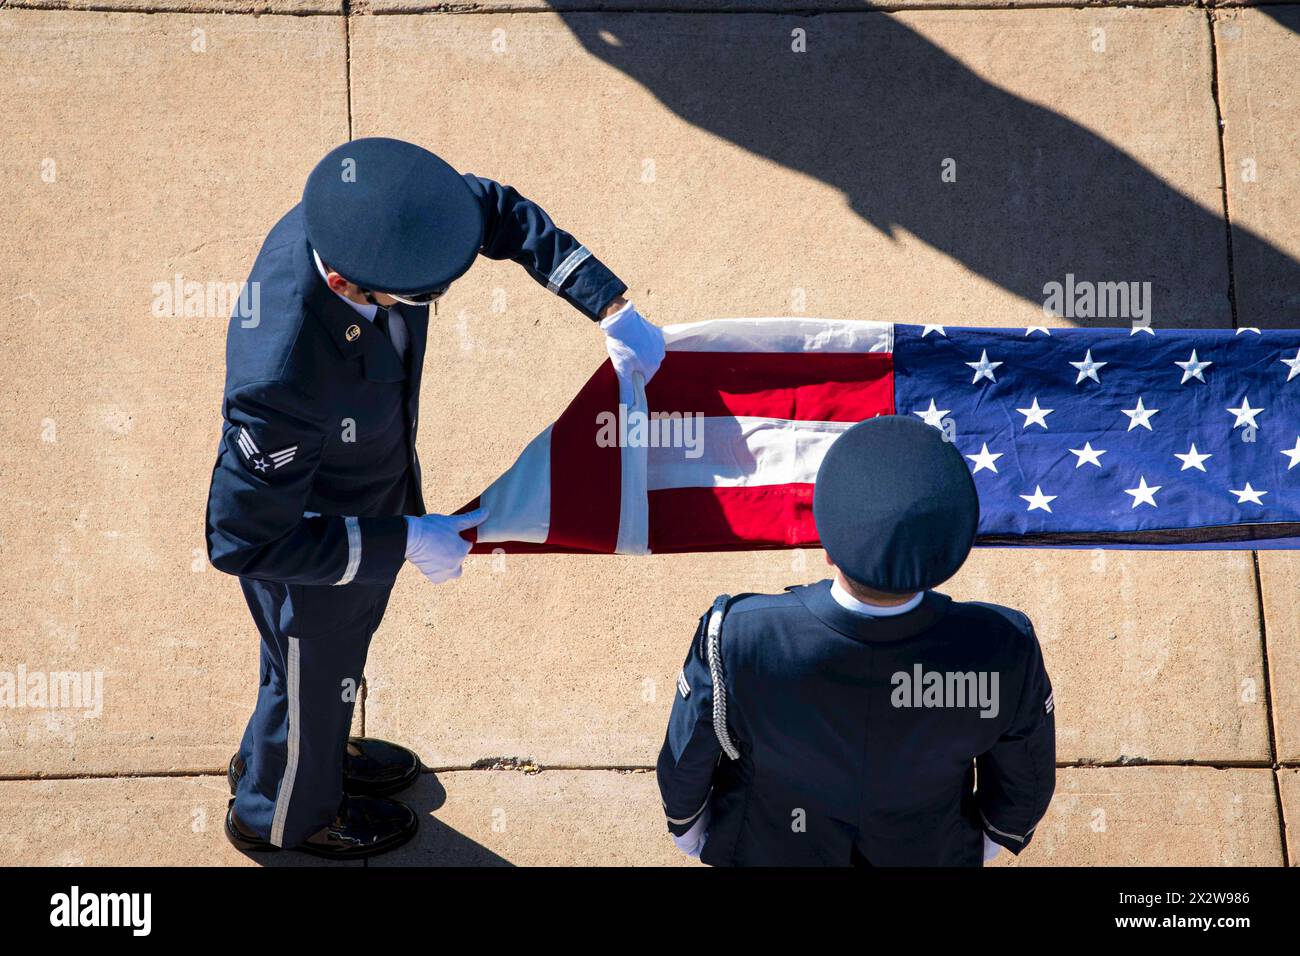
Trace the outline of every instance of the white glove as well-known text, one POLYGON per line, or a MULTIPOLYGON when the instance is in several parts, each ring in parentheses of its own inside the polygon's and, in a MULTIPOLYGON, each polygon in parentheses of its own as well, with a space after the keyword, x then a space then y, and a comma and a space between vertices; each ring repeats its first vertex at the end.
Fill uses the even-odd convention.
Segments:
POLYGON ((463 561, 471 549, 471 543, 460 536, 460 532, 479 526, 488 516, 486 509, 480 508, 471 512, 458 515, 442 515, 406 516, 407 528, 406 559, 416 565, 429 581, 436 584, 457 578, 461 575, 463 561))
POLYGON ((615 313, 600 321, 599 325, 606 335, 606 350, 619 377, 629 380, 632 374, 639 372, 647 384, 659 368, 665 354, 664 336, 661 329, 647 321, 636 309, 630 301, 615 313))
POLYGON ((710 810, 706 808, 687 831, 681 836, 672 836, 677 848, 692 858, 698 858, 708 838, 708 828, 710 820, 710 810))
POLYGON ((998 844, 990 839, 988 835, 984 833, 983 840, 983 862, 987 864, 996 858, 1003 848, 998 844))

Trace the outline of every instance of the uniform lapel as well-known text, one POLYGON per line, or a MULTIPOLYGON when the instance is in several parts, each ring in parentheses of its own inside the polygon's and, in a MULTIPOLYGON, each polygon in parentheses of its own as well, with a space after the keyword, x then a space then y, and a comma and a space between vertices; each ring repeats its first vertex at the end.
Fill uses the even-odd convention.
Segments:
POLYGON ((408 335, 406 352, 408 380, 405 397, 406 421, 410 430, 413 476, 413 498, 407 507, 415 514, 424 514, 426 510, 422 494, 422 477, 420 464, 415 448, 419 408, 419 395, 424 360, 427 346, 428 308, 400 304, 395 306, 404 320, 408 335))
POLYGON ((306 289, 305 299, 309 309, 324 325, 330 339, 344 358, 360 358, 365 378, 380 382, 402 382, 406 377, 405 368, 387 336, 330 290, 316 270, 308 245, 304 240, 297 250, 297 266, 300 278, 300 288, 306 289))
POLYGON ((815 584, 791 589, 810 612, 829 627, 853 639, 866 642, 887 641, 906 639, 929 629, 945 616, 952 599, 947 596, 933 591, 926 592, 919 605, 911 611, 895 616, 875 618, 849 611, 840 605, 831 594, 831 584, 828 579, 815 584))
POLYGON ((419 307, 402 304, 394 307, 399 310, 408 331, 407 358, 406 370, 409 377, 406 393, 406 415, 414 436, 418 419, 420 386, 422 379, 422 371, 427 344, 428 317, 429 307, 419 307))
POLYGON ((410 391, 413 396, 418 396, 420 382, 422 377, 422 369, 427 346, 428 316, 429 310, 427 306, 419 307, 401 304, 392 307, 403 317, 408 333, 408 372, 411 378, 410 391))

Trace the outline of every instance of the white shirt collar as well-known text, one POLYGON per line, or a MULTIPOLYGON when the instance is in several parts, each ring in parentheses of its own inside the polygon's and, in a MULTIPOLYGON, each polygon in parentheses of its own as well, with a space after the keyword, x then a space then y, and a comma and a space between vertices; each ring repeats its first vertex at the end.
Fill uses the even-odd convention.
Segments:
POLYGON ((905 613, 912 610, 918 606, 924 596, 924 592, 918 592, 902 604, 894 606, 879 606, 860 601, 843 588, 837 577, 832 581, 831 594, 835 601, 843 608, 853 613, 874 617, 889 617, 905 613))
MULTIPOLYGON (((369 303, 363 304, 357 303, 331 289, 330 291, 367 320, 373 322, 378 307, 369 303)), ((316 267, 323 280, 327 280, 327 274, 322 261, 313 248, 312 252, 316 267)))

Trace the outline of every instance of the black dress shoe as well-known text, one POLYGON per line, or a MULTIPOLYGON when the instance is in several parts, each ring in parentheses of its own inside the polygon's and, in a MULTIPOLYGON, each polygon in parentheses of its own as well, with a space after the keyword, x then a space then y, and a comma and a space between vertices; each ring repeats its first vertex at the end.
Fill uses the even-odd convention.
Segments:
MULTIPOLYGON (((413 784, 420 776, 422 765, 418 757, 413 751, 391 742, 374 738, 353 737, 348 740, 345 752, 343 790, 348 795, 383 796, 393 794, 413 784)), ((244 771, 244 764, 237 753, 228 764, 228 781, 231 794, 235 794, 238 782, 244 771)))
MULTIPOLYGON (((418 818, 413 810, 401 802, 385 798, 366 796, 344 796, 335 821, 292 849, 321 858, 347 860, 366 858, 387 852, 408 842, 418 830, 418 818)), ((252 853, 276 851, 280 848, 244 829, 234 814, 234 798, 229 801, 225 827, 227 838, 239 850, 252 853)))
POLYGON ((409 749, 382 739, 359 737, 348 739, 344 760, 344 792, 354 795, 385 796, 402 790, 417 782, 422 770, 422 765, 418 755, 409 749))

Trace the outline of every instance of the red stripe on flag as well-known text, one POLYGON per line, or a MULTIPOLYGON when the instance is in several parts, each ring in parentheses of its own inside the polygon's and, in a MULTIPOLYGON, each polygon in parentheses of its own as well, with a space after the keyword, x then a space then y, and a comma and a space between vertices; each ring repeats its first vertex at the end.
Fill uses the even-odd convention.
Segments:
POLYGON ((472 546, 471 553, 476 554, 492 554, 496 553, 513 554, 593 554, 588 548, 565 547, 544 543, 512 542, 488 542, 478 543, 472 546))
MULTIPOLYGON (((587 553, 585 549, 565 548, 552 546, 545 543, 513 542, 477 542, 478 529, 474 528, 461 532, 461 536, 471 543, 471 554, 506 553, 587 553)), ((460 514, 475 510, 481 506, 481 497, 477 497, 453 513, 460 514)))
POLYGON ((551 509, 547 549, 571 549, 609 554, 615 550, 619 528, 621 477, 620 447, 602 447, 597 444, 598 416, 601 412, 617 414, 619 401, 617 376, 607 360, 597 371, 556 421, 551 432, 550 462, 551 468, 551 509))
MULTIPOLYGON (((481 504, 481 495, 456 510, 453 514, 463 514, 477 509, 481 504)), ((472 528, 462 532, 460 536, 473 545, 477 542, 477 528, 472 528)), ((471 551, 476 553, 479 549, 472 546, 471 551)), ((491 550, 484 546, 483 550, 491 550)))
POLYGON ((649 492, 649 542, 652 553, 673 553, 819 546, 819 542, 812 513, 813 484, 786 484, 770 486, 666 489, 649 492))
POLYGON ((894 411, 892 354, 884 353, 668 352, 658 373, 647 386, 648 408, 656 412, 702 413, 707 416, 750 416, 815 421, 857 421, 894 411))

